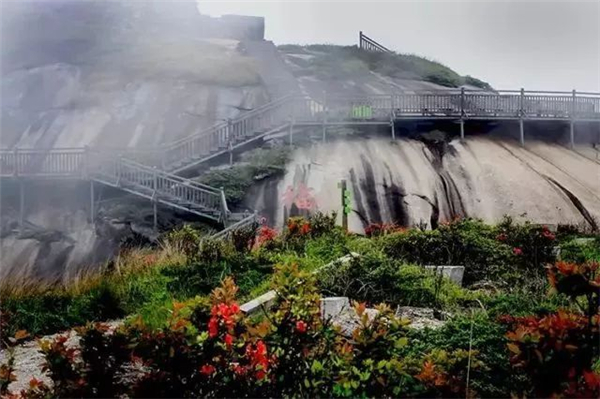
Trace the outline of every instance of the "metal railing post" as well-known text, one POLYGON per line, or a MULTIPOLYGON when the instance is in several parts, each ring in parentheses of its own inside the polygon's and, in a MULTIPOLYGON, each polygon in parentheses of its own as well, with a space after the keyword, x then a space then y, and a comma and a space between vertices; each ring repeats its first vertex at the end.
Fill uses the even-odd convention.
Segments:
POLYGON ((465 131, 464 127, 465 123, 464 116, 465 118, 465 91, 464 87, 461 88, 460 107, 460 131, 461 141, 464 141, 465 137, 465 131))
POLYGON ((293 136, 294 122, 294 118, 293 114, 290 114, 289 133, 289 144, 290 148, 293 147, 293 136))
POLYGON ((153 228, 156 233, 157 231, 157 200, 156 195, 157 197, 158 181, 158 172, 156 166, 153 166, 153 193, 152 197, 153 207, 153 228))
POLYGON ((227 227, 228 217, 229 217, 228 213, 228 209, 224 189, 223 187, 220 187, 221 213, 221 217, 224 227, 227 227))
POLYGON ((576 116, 576 91, 577 90, 573 89, 572 94, 572 107, 570 121, 570 148, 572 149, 575 147, 574 138, 575 133, 574 128, 574 124, 576 116))
POLYGON ((524 88, 521 88, 520 95, 520 108, 519 112, 520 118, 519 117, 520 137, 520 142, 521 146, 525 146, 524 125, 524 112, 525 114, 524 105, 524 88))
POLYGON ((83 157, 82 162, 83 164, 81 169, 83 174, 83 178, 86 179, 90 179, 90 171, 91 169, 89 163, 90 155, 89 146, 85 144, 83 152, 83 157))
POLYGON ((325 143, 326 139, 326 126, 328 118, 328 112, 327 97, 327 93, 328 92, 324 91, 323 112, 322 136, 322 142, 325 143))
POLYGON ((90 222, 93 224, 95 220, 95 198, 94 185, 94 181, 90 179, 90 222))
POLYGON ((18 151, 18 147, 15 147, 14 150, 14 155, 13 168, 14 166, 13 173, 14 177, 17 177, 19 174, 19 168, 18 151))

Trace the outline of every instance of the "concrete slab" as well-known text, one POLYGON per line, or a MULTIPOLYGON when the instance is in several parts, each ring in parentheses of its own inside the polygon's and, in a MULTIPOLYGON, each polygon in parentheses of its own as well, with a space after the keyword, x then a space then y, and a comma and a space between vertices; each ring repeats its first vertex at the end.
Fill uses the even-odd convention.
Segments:
POLYGON ((445 277, 449 278, 453 282, 459 285, 463 285, 462 284, 465 266, 440 265, 436 266, 437 265, 426 265, 425 269, 440 273, 445 277))

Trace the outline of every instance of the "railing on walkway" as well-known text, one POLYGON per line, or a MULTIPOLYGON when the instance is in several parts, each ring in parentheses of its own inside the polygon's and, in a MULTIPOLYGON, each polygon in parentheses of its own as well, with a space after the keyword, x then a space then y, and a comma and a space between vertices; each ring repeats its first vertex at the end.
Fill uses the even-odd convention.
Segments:
MULTIPOLYGON (((490 92, 450 89, 446 90, 370 96, 325 97, 320 101, 301 96, 288 96, 265 105, 229 121, 169 144, 162 148, 104 150, 142 164, 166 170, 192 162, 197 163, 220 151, 224 152, 236 145, 242 144, 270 130, 289 123, 300 125, 305 124, 350 123, 354 121, 382 121, 407 118, 420 119, 453 118, 476 119, 514 119, 585 120, 600 121, 600 93, 566 92, 501 91, 490 92)), ((0 150, 0 176, 77 177, 85 177, 84 158, 87 151, 83 148, 59 148, 55 149, 26 149, 0 150)))
MULTIPOLYGON (((564 119, 600 121, 600 93, 554 92, 500 91, 494 92, 464 90, 447 90, 358 97, 328 97, 322 106, 324 113, 312 113, 312 120, 326 120, 330 122, 338 122, 358 120, 383 120, 408 118, 429 119, 447 118, 496 119, 534 119, 560 120, 564 119)), ((295 121, 302 121, 297 117, 295 121)))
POLYGON ((390 50, 378 43, 374 40, 365 35, 360 30, 359 35, 359 48, 369 51, 391 52, 390 50))
POLYGON ((57 177, 82 178, 84 171, 83 166, 85 149, 81 148, 63 148, 47 150, 31 149, 22 149, 16 148, 11 150, 0 150, 0 176, 17 176, 26 177, 30 176, 47 177, 57 177))
POLYGON ((209 156, 213 151, 224 150, 238 143, 251 138, 251 136, 287 122, 290 115, 290 104, 293 96, 287 96, 246 113, 239 117, 216 125, 208 129, 176 141, 171 144, 164 150, 162 162, 165 168, 169 169, 172 165, 177 164, 187 159, 196 159, 209 156))
POLYGON ((209 217, 225 223, 229 212, 222 190, 198 183, 163 171, 155 167, 150 167, 122 157, 89 149, 70 149, 36 150, 32 149, 0 150, 0 176, 6 177, 65 178, 79 178, 92 180, 123 189, 134 194, 187 211, 209 217))
POLYGON ((228 212, 227 205, 223 200, 222 190, 218 189, 170 174, 155 167, 149 167, 127 159, 92 151, 90 155, 90 162, 89 167, 93 172, 89 175, 94 179, 115 187, 127 188, 135 190, 143 196, 170 204, 199 211, 211 211, 225 214, 228 212))

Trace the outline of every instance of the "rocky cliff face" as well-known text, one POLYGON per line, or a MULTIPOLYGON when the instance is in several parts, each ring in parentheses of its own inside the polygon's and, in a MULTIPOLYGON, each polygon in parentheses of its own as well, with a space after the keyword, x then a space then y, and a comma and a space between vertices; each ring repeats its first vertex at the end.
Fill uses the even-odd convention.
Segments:
POLYGON ((456 217, 477 217, 493 223, 507 214, 517 219, 550 224, 571 223, 597 227, 600 220, 600 154, 591 152, 589 146, 582 152, 572 151, 558 144, 533 142, 523 149, 517 142, 496 139, 492 136, 471 137, 463 143, 458 140, 423 141, 403 138, 392 142, 389 138, 375 136, 370 138, 346 139, 332 138, 327 144, 318 143, 294 151, 283 178, 266 184, 249 198, 248 205, 262 211, 275 226, 282 226, 286 216, 319 210, 326 212, 342 210, 338 182, 344 178, 353 194, 349 225, 351 230, 361 232, 370 223, 395 223, 406 226, 422 224, 432 227, 456 217))
MULTIPOLYGON (((282 63, 271 45, 245 46, 247 54, 261 57, 262 63, 240 53, 239 41, 230 37, 247 34, 251 40, 262 37, 261 21, 251 22, 247 31, 245 19, 233 18, 231 23, 210 21, 197 13, 194 2, 47 1, 2 3, 2 71, 0 91, 2 98, 0 148, 34 148, 95 146, 120 148, 155 146, 188 135, 261 104, 271 96, 278 96, 277 81, 293 79, 290 73, 274 73, 268 60, 278 59, 278 68, 285 64, 298 80, 298 90, 321 101, 327 95, 366 95, 442 88, 434 83, 418 80, 418 71, 405 74, 380 68, 378 73, 354 59, 319 58, 328 46, 308 51, 286 51, 282 63), (215 33, 223 23, 231 28, 220 34, 215 33)), ((594 227, 600 218, 600 156, 591 143, 600 142, 597 123, 581 136, 587 146, 572 151, 548 139, 548 128, 540 127, 525 150, 510 140, 516 129, 509 129, 502 135, 469 124, 467 142, 461 143, 447 134, 457 127, 398 126, 398 140, 392 142, 388 131, 368 133, 349 128, 329 129, 326 143, 322 143, 320 127, 293 140, 297 144, 283 178, 255 185, 247 197, 246 208, 260 210, 273 225, 281 226, 287 216, 320 210, 326 212, 340 209, 339 180, 346 179, 354 195, 349 228, 360 233, 368 223, 393 222, 404 225, 425 224, 432 227, 453 217, 472 216, 495 222, 505 214, 542 223, 582 223, 594 227)), ((153 237, 151 204, 107 189, 96 192, 98 219, 90 224, 89 182, 27 182, 23 229, 19 227, 19 185, 3 181, 1 189, 0 254, 0 278, 17 275, 47 279, 68 278, 82 269, 110 259, 124 243, 153 237)), ((160 209, 160 226, 166 229, 186 219, 170 210, 160 209)))
POLYGON ((2 98, 2 147, 75 147, 85 145, 120 147, 152 146, 191 134, 220 120, 237 115, 241 109, 248 109, 266 101, 253 61, 237 52, 238 41, 223 39, 202 39, 197 30, 203 24, 193 2, 165 2, 40 1, 36 2, 9 2, 2 8, 2 80, 0 87, 2 98))
MULTIPOLYGON (((1 107, 0 147, 41 148, 94 146, 122 148, 155 146, 186 136, 266 102, 269 97, 262 87, 253 60, 240 54, 237 40, 229 38, 243 33, 244 21, 220 22, 198 15, 195 2, 63 1, 43 1, 3 2, 1 17, 2 76, 0 82, 1 107), (216 34, 220 39, 206 38, 216 34), (222 27, 228 28, 218 36, 222 27)), ((2 256, 0 279, 8 275, 36 277, 45 279, 66 278, 79 272, 81 268, 102 263, 111 258, 125 241, 152 236, 152 208, 148 201, 132 199, 118 192, 120 199, 106 198, 96 187, 98 218, 95 224, 90 223, 89 183, 49 182, 27 182, 23 231, 19 227, 19 186, 2 180, 0 252, 2 256)), ((185 216, 161 209, 160 226, 166 228, 183 221, 185 216)), ((257 29, 248 31, 255 36, 262 27, 260 23, 257 29)))

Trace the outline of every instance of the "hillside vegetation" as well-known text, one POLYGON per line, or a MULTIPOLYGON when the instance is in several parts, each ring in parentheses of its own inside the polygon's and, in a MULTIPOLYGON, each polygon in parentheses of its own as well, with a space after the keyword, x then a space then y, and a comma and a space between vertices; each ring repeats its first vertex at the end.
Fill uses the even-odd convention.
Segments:
MULTIPOLYGON (((226 241, 201 240, 200 233, 187 226, 166 235, 156 250, 132 250, 101 272, 64 287, 25 287, 3 281, 0 306, 3 336, 5 345, 13 345, 30 337, 123 316, 126 323, 111 334, 102 322, 81 328, 81 351, 70 350, 62 336, 41 344, 54 386, 32 381, 26 397, 296 397, 335 396, 486 397, 571 395, 598 395, 600 379, 595 367, 598 356, 597 300, 599 283, 600 239, 573 226, 561 226, 555 234, 541 225, 516 224, 508 217, 496 226, 469 219, 446 222, 433 231, 387 225, 370 225, 364 237, 347 233, 335 225, 335 215, 316 214, 308 219, 292 218, 281 232, 262 225, 237 231, 226 241), (355 301, 356 327, 350 336, 320 317, 320 296, 345 295, 355 301), (412 329, 410 321, 394 315, 396 306, 430 307, 445 324, 437 329, 412 329), (273 308, 248 317, 241 312, 239 304, 271 288, 279 293, 273 308), (420 267, 429 264, 466 265, 464 288, 420 267), (359 255, 347 263, 333 262, 348 253, 359 255), (556 259, 556 248, 561 248, 560 259, 556 259), (377 308, 376 316, 366 306, 377 308)), ((10 382, 14 364, 0 365, 0 388, 4 394, 10 382)))
POLYGON ((334 80, 342 80, 373 71, 388 77, 421 80, 448 87, 458 87, 462 85, 470 85, 485 89, 491 89, 490 84, 470 76, 461 76, 450 68, 438 62, 419 56, 411 54, 387 53, 363 50, 355 46, 317 45, 302 46, 298 45, 281 45, 278 50, 293 56, 293 62, 303 68, 296 73, 302 75, 313 75, 321 79, 334 80))

